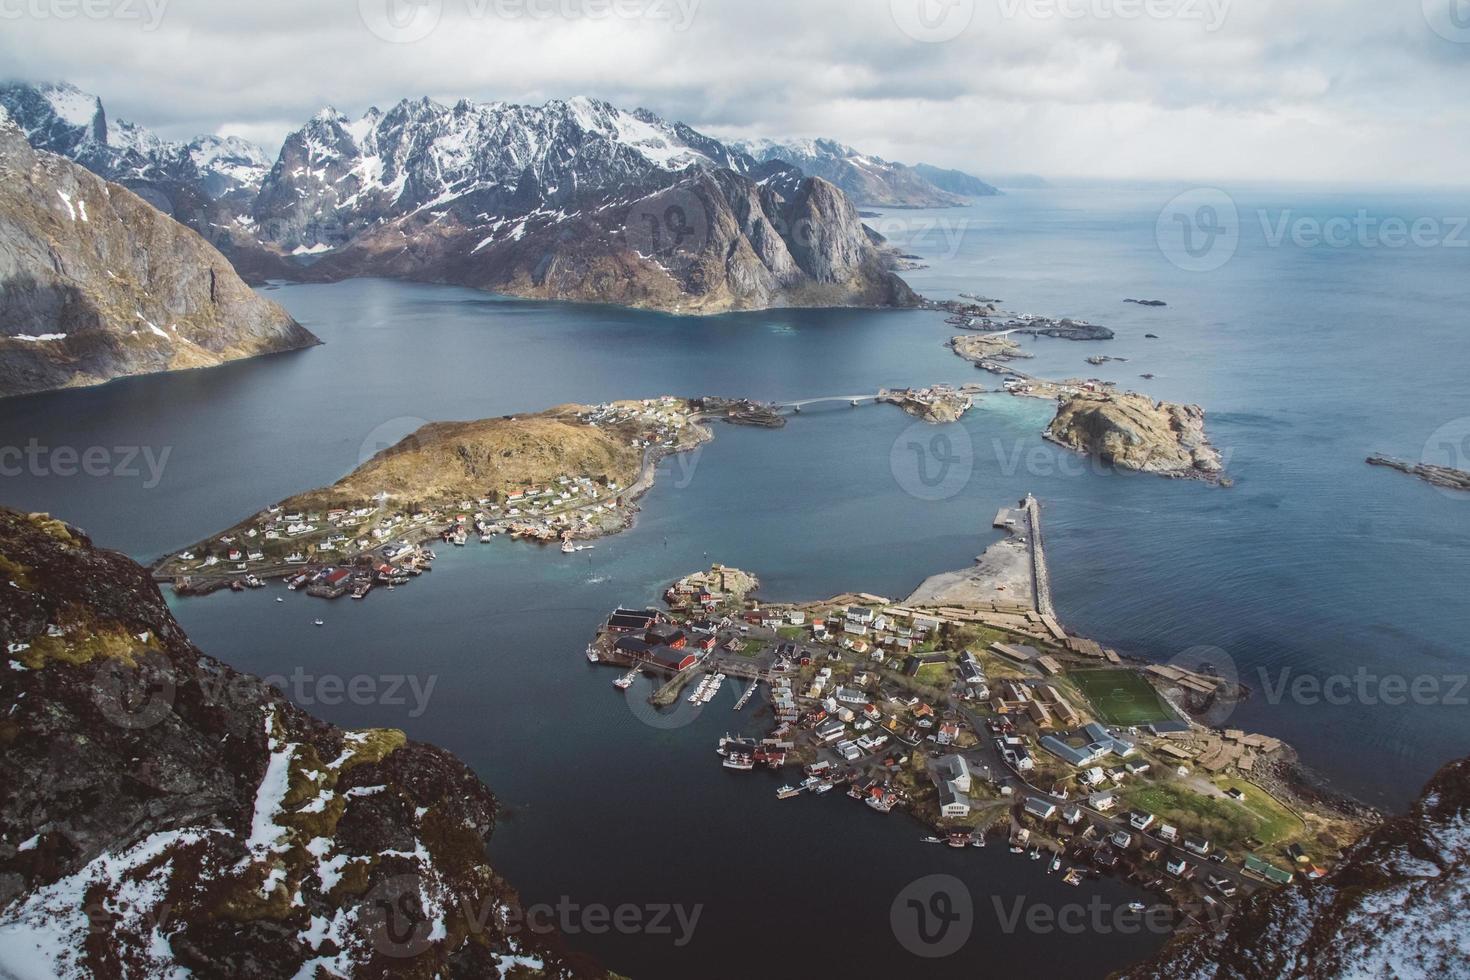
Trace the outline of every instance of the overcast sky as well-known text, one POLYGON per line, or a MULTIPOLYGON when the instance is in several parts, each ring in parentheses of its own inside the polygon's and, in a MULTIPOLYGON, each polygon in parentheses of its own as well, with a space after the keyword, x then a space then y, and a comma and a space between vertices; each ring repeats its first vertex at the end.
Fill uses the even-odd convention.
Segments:
POLYGON ((1014 172, 1133 178, 1312 180, 1355 184, 1466 183, 1470 160, 1470 0, 247 0, 0 0, 0 73, 31 80, 65 79, 101 96, 110 113, 178 138, 211 131, 246 135, 270 147, 326 103, 352 114, 412 96, 534 102, 577 94, 597 95, 628 107, 641 105, 719 136, 830 136, 890 159, 960 167, 982 175, 1014 172))

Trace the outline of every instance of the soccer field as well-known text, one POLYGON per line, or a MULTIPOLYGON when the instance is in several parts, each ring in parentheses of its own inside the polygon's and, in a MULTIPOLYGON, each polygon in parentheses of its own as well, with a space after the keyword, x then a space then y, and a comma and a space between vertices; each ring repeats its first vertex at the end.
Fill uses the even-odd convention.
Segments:
POLYGON ((1176 720, 1176 715, 1163 701, 1149 682, 1136 671, 1098 669, 1071 671, 1066 675, 1091 702, 1095 712, 1104 723, 1125 726, 1138 726, 1155 722, 1176 720))

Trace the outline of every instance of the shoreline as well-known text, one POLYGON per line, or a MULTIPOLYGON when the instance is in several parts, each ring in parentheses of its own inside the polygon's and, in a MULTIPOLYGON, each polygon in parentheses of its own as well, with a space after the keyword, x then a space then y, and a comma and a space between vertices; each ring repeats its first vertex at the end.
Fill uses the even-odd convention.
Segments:
POLYGON ((1029 497, 1016 508, 1001 508, 994 525, 1008 531, 968 568, 929 576, 903 601, 855 592, 812 602, 781 603, 701 593, 693 601, 673 586, 664 594, 671 611, 654 614, 660 637, 702 636, 703 654, 662 665, 609 626, 589 646, 589 659, 631 670, 618 687, 645 671, 670 678, 650 700, 656 709, 676 705, 687 690, 699 711, 731 676, 752 681, 734 708, 738 713, 761 683, 768 694, 757 714, 776 726, 766 738, 726 736, 718 747, 728 769, 803 770, 777 797, 825 793, 836 785, 879 812, 903 809, 934 834, 925 841, 977 847, 999 830, 1013 850, 1047 858, 1049 874, 1069 861, 1068 884, 1104 874, 1125 878, 1163 897, 1183 916, 1198 915, 1206 896, 1218 905, 1272 886, 1272 877, 1320 876, 1380 815, 1328 787, 1315 788, 1292 747, 1270 736, 1210 727, 1196 720, 1213 706, 1248 694, 1216 677, 1118 653, 1066 630, 1029 595, 1014 589, 1018 577, 1045 570, 1038 503, 1029 497), (1097 676, 1137 677, 1171 708, 1175 721, 1128 726, 1108 721, 1096 699, 1097 676), (1091 737, 1112 745, 1113 776, 1100 787, 1070 789, 1093 762, 1062 763, 1045 738, 1066 737, 1091 716, 1091 737), (1185 847, 1192 822, 1160 830, 1176 810, 1146 813, 1161 800, 1197 801, 1169 804, 1185 815, 1196 805, 1235 812, 1215 851, 1206 837, 1197 852, 1185 847), (963 758, 964 788, 943 789, 955 756, 963 758), (1318 850, 1331 838, 1337 852, 1306 856, 1301 843, 1318 850), (913 636, 908 653, 889 645, 913 636))

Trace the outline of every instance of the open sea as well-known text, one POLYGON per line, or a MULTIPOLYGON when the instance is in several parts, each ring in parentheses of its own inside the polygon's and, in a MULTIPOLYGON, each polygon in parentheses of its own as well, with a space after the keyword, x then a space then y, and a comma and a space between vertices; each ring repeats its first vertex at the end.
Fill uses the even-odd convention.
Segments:
MULTIPOLYGON (((699 454, 666 460, 635 528, 574 556, 511 541, 442 549, 434 573, 392 593, 327 605, 281 588, 172 602, 177 617, 205 651, 258 675, 414 676, 420 696, 334 704, 303 687, 302 706, 344 726, 398 726, 467 760, 506 806, 491 857, 528 902, 700 906, 694 937, 577 932, 568 940, 619 972, 641 978, 812 974, 974 976, 1044 964, 1069 976, 1099 977, 1148 953, 1163 938, 1108 928, 1044 932, 1010 921, 1016 903, 1124 903, 1147 896, 1118 881, 1071 889, 999 846, 961 852, 920 844, 920 826, 900 814, 880 816, 838 794, 776 801, 777 775, 724 772, 712 750, 720 733, 765 728, 755 704, 736 716, 730 689, 699 715, 653 716, 637 687, 625 698, 581 651, 612 606, 654 602, 668 581, 717 560, 756 572, 769 599, 814 599, 853 589, 901 597, 932 572, 964 567, 996 537, 994 511, 1031 491, 1042 501, 1055 602, 1068 627, 1157 662, 1203 655, 1254 689, 1228 724, 1285 738, 1332 784, 1383 809, 1402 808, 1441 763, 1470 751, 1470 499, 1363 462, 1373 452, 1470 468, 1470 233, 1455 228, 1470 196, 1439 191, 1362 194, 1241 186, 1221 196, 1158 185, 1075 186, 1016 192, 960 209, 887 213, 869 222, 931 266, 905 275, 921 293, 943 299, 965 291, 1001 299, 1006 310, 1088 319, 1116 330, 1111 343, 1022 339, 1035 358, 1016 367, 1042 377, 1103 377, 1162 399, 1199 403, 1236 486, 1225 488, 1112 471, 1042 441, 1047 404, 991 394, 958 424, 927 428, 889 405, 814 409, 775 431, 722 426, 699 454), (906 884, 935 872, 959 876, 974 896, 974 932, 959 953, 917 960, 893 934, 889 910, 906 884), (1391 218, 1440 230, 1400 245, 1391 218), (1128 358, 1094 368, 1090 353, 1128 358)), ((999 383, 948 352, 942 315, 916 311, 779 311, 700 318, 508 299, 451 287, 362 280, 267 290, 326 344, 305 352, 0 402, 0 446, 99 448, 134 465, 112 476, 58 476, 43 467, 0 477, 0 503, 57 514, 143 562, 190 543, 290 494, 330 482, 426 420, 479 418, 579 402, 671 394, 790 399, 944 382, 999 383)))

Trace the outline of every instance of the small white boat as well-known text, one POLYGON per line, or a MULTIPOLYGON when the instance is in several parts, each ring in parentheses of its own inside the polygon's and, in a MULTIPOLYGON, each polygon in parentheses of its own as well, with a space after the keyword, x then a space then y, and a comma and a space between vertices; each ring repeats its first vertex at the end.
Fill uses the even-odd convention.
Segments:
POLYGON ((1049 874, 1059 870, 1061 864, 1060 855, 1054 857, 1049 866, 1047 874, 1049 874))
POLYGON ((778 799, 785 799, 800 795, 803 789, 787 784, 779 788, 777 792, 778 799))
POLYGON ((1143 913, 1146 909, 1145 903, 1135 901, 1128 903, 1127 907, 1128 911, 1135 913, 1143 913))
POLYGON ((946 839, 933 835, 921 838, 921 842, 933 844, 938 843, 944 843, 946 839))
POLYGON ((324 621, 321 619, 314 620, 314 625, 320 627, 324 625, 324 621))
POLYGON ((586 649, 586 655, 589 662, 596 663, 600 661, 600 657, 596 649, 593 645, 588 645, 586 649))
POLYGON ((573 553, 577 550, 576 547, 571 540, 565 540, 560 549, 563 554, 569 554, 573 553))
POLYGON ((284 602, 284 599, 281 597, 276 597, 275 601, 279 603, 284 602))

